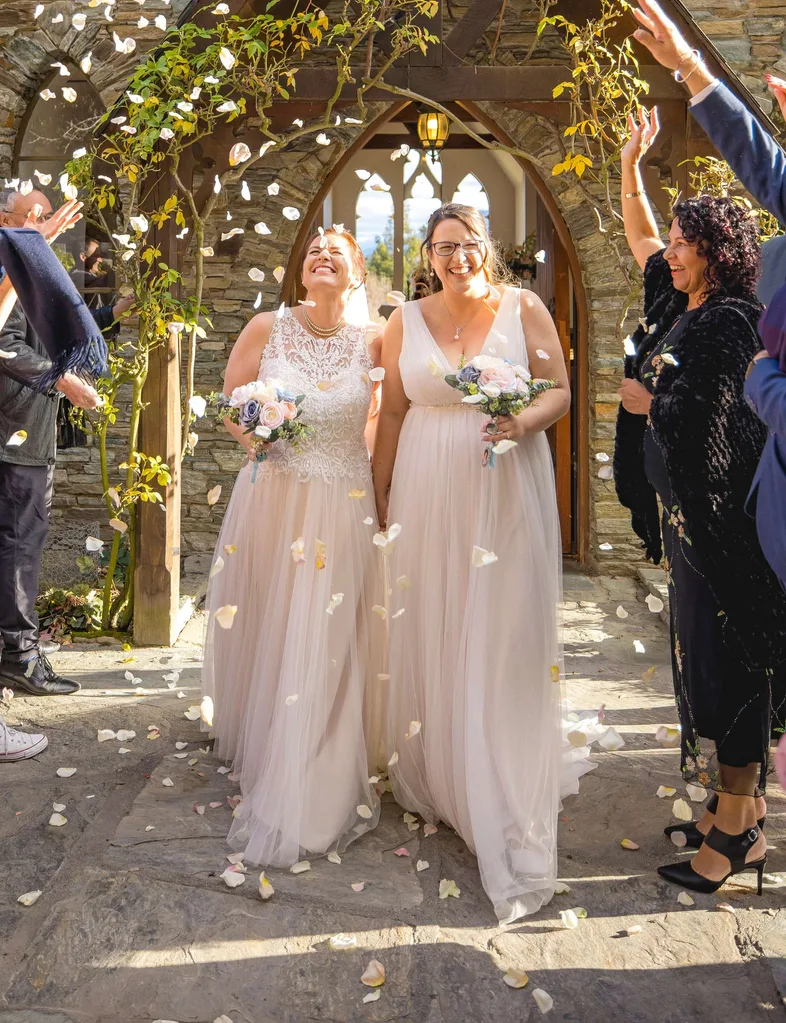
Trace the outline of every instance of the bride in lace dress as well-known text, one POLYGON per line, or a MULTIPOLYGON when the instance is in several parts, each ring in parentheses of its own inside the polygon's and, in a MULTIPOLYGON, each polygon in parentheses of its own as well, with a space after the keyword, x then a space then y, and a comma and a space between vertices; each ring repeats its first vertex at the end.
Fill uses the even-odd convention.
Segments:
POLYGON ((558 662, 557 607, 561 597, 560 539, 552 463, 545 430, 567 412, 570 400, 568 377, 558 337, 549 313, 533 293, 499 285, 498 269, 483 217, 473 208, 450 203, 431 214, 425 243, 434 294, 394 312, 384 333, 382 362, 386 372, 373 461, 379 521, 401 526, 388 557, 391 583, 387 732, 393 795, 403 808, 453 826, 477 856, 482 883, 501 923, 538 910, 555 891, 557 817, 561 795, 576 791, 578 778, 588 765, 564 755, 558 690, 551 669, 558 662), (490 421, 464 402, 443 377, 481 353, 505 358, 540 377, 555 378, 558 384, 517 416, 499 419, 498 433, 485 432, 490 421), (483 467, 483 447, 502 438, 517 445, 496 457, 496 467, 483 467))
MULTIPOLYGON (((302 269, 307 304, 253 317, 232 350, 224 385, 225 393, 256 379, 280 381, 293 394, 304 395, 303 418, 315 431, 296 451, 279 440, 266 461, 240 470, 221 530, 207 600, 208 615, 202 691, 213 699, 216 749, 239 777, 242 798, 227 840, 252 863, 286 868, 301 859, 339 850, 378 823, 379 799, 369 781, 363 711, 367 679, 372 671, 370 644, 380 619, 369 611, 380 595, 374 593, 375 563, 371 539, 376 524, 368 454, 364 439, 372 383, 368 375, 378 355, 378 341, 368 345, 365 328, 344 322, 347 300, 366 275, 363 256, 354 238, 346 232, 328 231, 307 244, 302 269), (238 607, 230 630, 217 624, 215 612, 227 604, 238 607), (225 567, 215 571, 220 556, 225 567)), ((246 448, 249 440, 240 427, 227 427, 246 448)))

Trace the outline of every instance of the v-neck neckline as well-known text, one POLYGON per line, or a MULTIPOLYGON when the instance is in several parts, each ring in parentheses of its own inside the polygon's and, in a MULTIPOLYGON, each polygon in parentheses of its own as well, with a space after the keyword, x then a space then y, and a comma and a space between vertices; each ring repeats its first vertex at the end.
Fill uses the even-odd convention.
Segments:
MULTIPOLYGON (((423 326, 429 338, 441 357, 444 363, 449 369, 454 374, 458 373, 460 367, 455 367, 451 365, 444 350, 437 342, 429 328, 419 304, 419 302, 414 302, 415 306, 423 324, 423 326)), ((491 324, 480 349, 472 358, 475 358, 483 354, 490 337, 495 328, 500 313, 507 294, 510 289, 504 288, 500 297, 500 301, 491 324)), ((471 362, 468 358, 465 362, 471 362)))

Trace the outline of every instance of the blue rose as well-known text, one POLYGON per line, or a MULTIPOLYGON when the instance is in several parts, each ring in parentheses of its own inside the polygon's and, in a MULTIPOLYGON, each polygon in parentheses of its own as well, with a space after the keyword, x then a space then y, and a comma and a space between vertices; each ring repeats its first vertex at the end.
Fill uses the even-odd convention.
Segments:
POLYGON ((288 401, 294 403, 295 399, 295 395, 285 390, 278 389, 278 401, 288 401))
POLYGON ((459 382, 466 383, 476 383, 480 376, 480 371, 475 367, 471 365, 467 365, 458 371, 456 375, 459 382))
POLYGON ((261 403, 255 399, 249 399, 242 407, 239 414, 240 424, 244 426, 253 428, 258 424, 261 408, 261 403))

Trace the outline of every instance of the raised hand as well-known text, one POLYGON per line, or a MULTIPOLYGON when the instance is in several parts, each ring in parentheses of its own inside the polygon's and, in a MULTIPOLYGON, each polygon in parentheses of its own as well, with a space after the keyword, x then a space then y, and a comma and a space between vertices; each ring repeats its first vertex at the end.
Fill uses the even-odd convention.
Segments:
POLYGON ((765 77, 769 88, 777 102, 780 108, 782 114, 786 119, 786 81, 773 75, 767 74, 765 77))
POLYGON ((637 113, 638 120, 629 114, 628 121, 631 137, 621 151, 621 158, 633 164, 638 164, 652 145, 660 129, 659 119, 657 107, 654 107, 650 113, 640 107, 637 113))
POLYGON ((84 204, 77 200, 70 200, 56 211, 45 221, 41 221, 41 206, 35 205, 29 212, 24 226, 39 231, 50 245, 66 231, 74 227, 77 222, 82 219, 81 210, 84 204))
POLYGON ((641 27, 635 31, 634 37, 647 48, 656 60, 663 66, 674 70, 681 69, 690 59, 693 53, 692 48, 682 35, 676 25, 667 18, 658 3, 653 0, 639 0, 639 7, 632 11, 641 27))

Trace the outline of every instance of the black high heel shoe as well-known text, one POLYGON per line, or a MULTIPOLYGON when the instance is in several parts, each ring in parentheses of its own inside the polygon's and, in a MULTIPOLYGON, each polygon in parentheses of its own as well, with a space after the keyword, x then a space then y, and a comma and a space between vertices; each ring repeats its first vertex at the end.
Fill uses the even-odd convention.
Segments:
POLYGON ((757 825, 738 835, 730 835, 713 827, 704 839, 704 844, 728 858, 731 868, 725 877, 717 881, 706 878, 693 869, 690 860, 658 867, 658 872, 660 876, 684 888, 707 894, 714 893, 733 875, 753 870, 757 873, 757 894, 762 895, 763 874, 767 859, 766 854, 759 860, 746 862, 746 855, 761 835, 760 829, 757 825))
MULTIPOLYGON (((690 823, 671 825, 664 829, 664 835, 669 837, 676 832, 682 832, 686 837, 686 847, 699 849, 706 836, 698 829, 696 822, 688 822, 690 823)), ((718 794, 714 793, 705 806, 705 811, 714 814, 717 812, 718 802, 718 794)), ((766 820, 766 815, 757 821, 758 827, 763 830, 766 820)))

